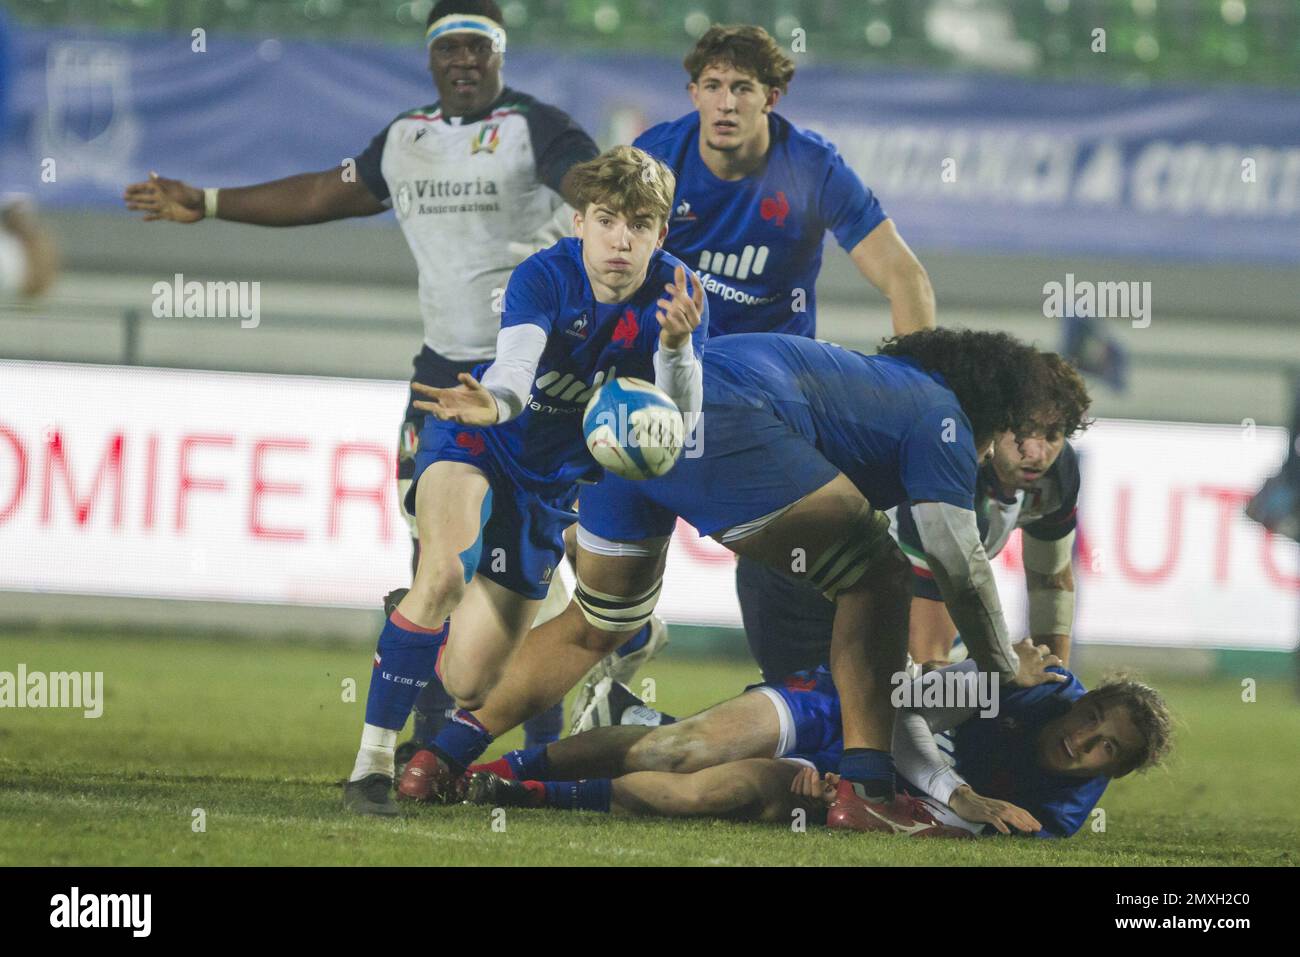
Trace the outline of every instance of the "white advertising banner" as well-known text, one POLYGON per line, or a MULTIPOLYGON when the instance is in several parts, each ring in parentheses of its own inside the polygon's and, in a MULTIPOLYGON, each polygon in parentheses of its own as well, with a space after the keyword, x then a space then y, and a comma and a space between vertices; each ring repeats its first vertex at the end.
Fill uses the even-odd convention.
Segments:
MULTIPOLYGON (((0 590, 371 608, 408 578, 410 545, 395 497, 395 443, 408 386, 400 382, 0 361, 0 590)), ((1285 456, 1284 430, 1107 420, 1078 439, 1084 478, 1080 511, 1077 636, 1086 641, 1282 649, 1294 647, 1300 614, 1300 559, 1296 545, 1270 537, 1241 514, 1242 505, 1285 456)), ((669 621, 739 626, 731 554, 681 523, 671 553, 659 611, 669 621)), ((1018 535, 994 562, 1008 619, 1017 631, 1025 613, 1018 535)))

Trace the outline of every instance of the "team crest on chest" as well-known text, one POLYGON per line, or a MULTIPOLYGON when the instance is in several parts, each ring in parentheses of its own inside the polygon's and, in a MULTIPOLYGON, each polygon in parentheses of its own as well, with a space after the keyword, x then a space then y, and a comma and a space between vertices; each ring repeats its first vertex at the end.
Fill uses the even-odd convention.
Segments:
POLYGON ((500 143, 500 123, 485 123, 471 143, 471 155, 484 151, 491 153, 495 152, 500 143))

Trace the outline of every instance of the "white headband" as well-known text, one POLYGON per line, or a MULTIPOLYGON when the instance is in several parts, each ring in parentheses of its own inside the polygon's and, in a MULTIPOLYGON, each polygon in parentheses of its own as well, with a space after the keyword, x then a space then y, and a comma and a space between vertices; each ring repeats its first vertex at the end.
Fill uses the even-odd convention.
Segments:
POLYGON ((506 48, 506 34, 503 28, 490 18, 471 14, 450 14, 430 24, 426 32, 426 46, 430 46, 440 36, 455 33, 475 33, 490 37, 493 44, 493 51, 504 52, 506 48))

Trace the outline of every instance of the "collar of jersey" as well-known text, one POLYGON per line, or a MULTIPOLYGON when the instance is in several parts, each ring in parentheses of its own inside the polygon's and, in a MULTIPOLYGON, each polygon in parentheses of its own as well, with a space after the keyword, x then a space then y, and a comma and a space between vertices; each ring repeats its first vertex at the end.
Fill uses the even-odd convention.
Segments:
MULTIPOLYGON (((460 118, 460 125, 463 126, 481 121, 488 117, 500 107, 506 100, 515 95, 512 89, 504 85, 501 93, 494 101, 478 113, 468 115, 460 118)), ((450 122, 451 118, 444 111, 439 118, 447 125, 452 125, 450 122)), ((437 106, 441 111, 441 102, 437 106)))

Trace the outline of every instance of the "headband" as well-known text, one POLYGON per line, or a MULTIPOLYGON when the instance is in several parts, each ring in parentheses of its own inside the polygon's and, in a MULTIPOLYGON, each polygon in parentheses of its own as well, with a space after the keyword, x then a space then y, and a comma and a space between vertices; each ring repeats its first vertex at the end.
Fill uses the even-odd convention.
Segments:
POLYGON ((490 37, 493 43, 493 49, 498 52, 504 52, 506 48, 506 34, 503 28, 490 18, 469 14, 452 14, 441 18, 430 25, 426 31, 426 47, 430 46, 440 36, 455 33, 474 33, 490 37))

